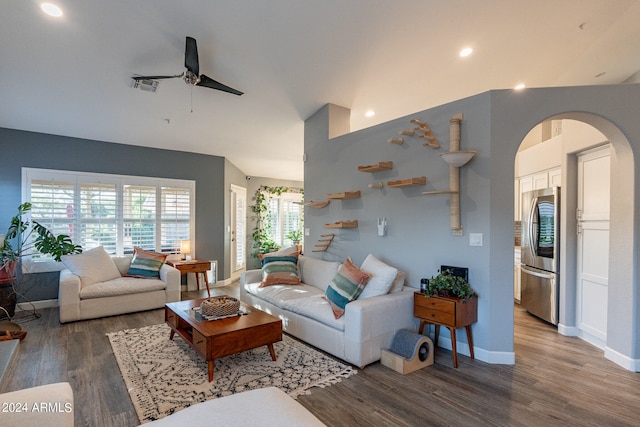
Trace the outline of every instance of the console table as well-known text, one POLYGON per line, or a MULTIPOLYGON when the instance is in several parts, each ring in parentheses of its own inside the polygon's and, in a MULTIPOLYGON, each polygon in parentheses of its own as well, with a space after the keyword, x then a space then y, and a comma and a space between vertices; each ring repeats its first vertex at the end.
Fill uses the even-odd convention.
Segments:
POLYGON ((470 351, 470 357, 474 360, 474 351, 472 333, 470 325, 477 321, 477 298, 472 298, 468 299, 463 303, 461 299, 456 297, 445 297, 439 296, 425 297, 425 295, 419 292, 414 292, 414 317, 420 318, 419 334, 423 333, 424 325, 427 323, 435 325, 435 336, 434 345, 437 347, 440 326, 444 326, 448 328, 451 336, 453 363, 454 368, 458 368, 456 336, 456 329, 465 327, 470 351))
MULTIPOLYGON (((204 274, 204 281, 206 285, 208 295, 210 298, 210 290, 207 272, 211 269, 214 262, 205 260, 191 259, 193 260, 176 260, 166 261, 167 264, 179 270, 183 274, 194 273, 196 276, 197 289, 200 290, 200 274, 204 274)), ((214 270, 214 276, 218 272, 214 270)))

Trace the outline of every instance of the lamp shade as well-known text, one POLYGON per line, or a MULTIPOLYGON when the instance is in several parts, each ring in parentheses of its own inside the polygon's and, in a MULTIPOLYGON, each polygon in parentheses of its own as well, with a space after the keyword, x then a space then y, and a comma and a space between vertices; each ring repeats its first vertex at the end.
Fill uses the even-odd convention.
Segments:
POLYGON ((183 254, 190 254, 191 252, 190 244, 190 240, 181 240, 180 251, 183 254))
POLYGON ((477 153, 477 151, 469 150, 461 150, 457 151, 441 153, 440 156, 451 166, 456 167, 460 167, 464 165, 470 161, 477 153))

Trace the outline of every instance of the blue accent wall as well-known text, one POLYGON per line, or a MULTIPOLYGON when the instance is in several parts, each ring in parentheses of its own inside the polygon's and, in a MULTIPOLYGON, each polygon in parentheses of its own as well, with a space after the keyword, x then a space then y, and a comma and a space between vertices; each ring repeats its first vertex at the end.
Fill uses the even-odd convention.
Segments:
MULTIPOLYGON (((196 221, 195 232, 197 257, 222 260, 224 255, 224 230, 225 200, 224 195, 225 161, 223 157, 105 142, 0 128, 0 233, 4 233, 8 227, 10 218, 15 215, 17 206, 21 203, 21 168, 25 167, 167 178, 196 180, 196 221)), ((31 274, 27 279, 29 291, 28 299, 34 301, 58 298, 58 273, 31 274)), ((219 264, 218 278, 228 277, 224 262, 219 264)))

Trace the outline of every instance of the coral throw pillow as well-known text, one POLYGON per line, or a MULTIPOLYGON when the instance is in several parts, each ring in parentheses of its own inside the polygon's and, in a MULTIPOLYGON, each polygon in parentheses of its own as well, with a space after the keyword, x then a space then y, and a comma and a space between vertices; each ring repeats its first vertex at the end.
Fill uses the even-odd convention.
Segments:
POLYGON ((335 319, 338 319, 344 315, 346 305, 350 302, 358 298, 364 289, 370 278, 370 274, 361 270, 353 264, 350 258, 347 258, 338 271, 326 290, 324 299, 328 301, 333 311, 335 319))

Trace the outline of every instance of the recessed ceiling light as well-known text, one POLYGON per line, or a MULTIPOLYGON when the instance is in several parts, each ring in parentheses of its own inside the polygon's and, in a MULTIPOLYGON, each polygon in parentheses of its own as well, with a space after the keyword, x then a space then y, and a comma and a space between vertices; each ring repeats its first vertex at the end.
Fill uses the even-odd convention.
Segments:
POLYGON ((523 83, 519 83, 521 84, 516 85, 514 89, 517 90, 521 90, 525 88, 527 86, 523 83))
POLYGON ((366 118, 367 117, 371 117, 375 116, 375 112, 372 110, 370 110, 365 113, 366 118))
POLYGON ((51 3, 42 3, 41 5, 41 9, 47 14, 54 17, 59 17, 63 14, 61 9, 57 6, 51 3))
POLYGON ((460 57, 466 57, 470 55, 473 51, 474 50, 470 47, 465 47, 467 48, 462 49, 459 54, 460 57))

